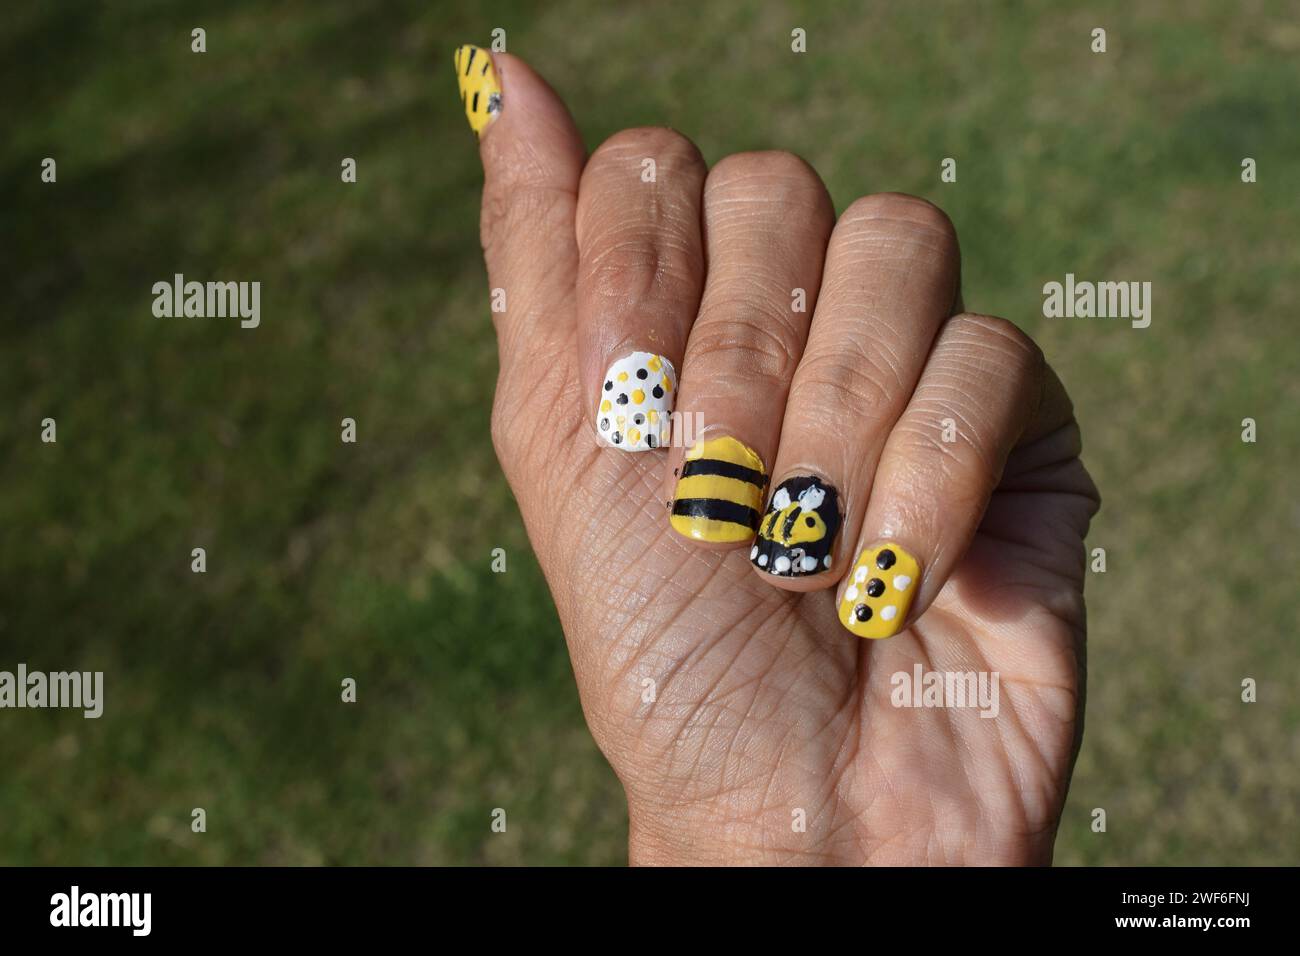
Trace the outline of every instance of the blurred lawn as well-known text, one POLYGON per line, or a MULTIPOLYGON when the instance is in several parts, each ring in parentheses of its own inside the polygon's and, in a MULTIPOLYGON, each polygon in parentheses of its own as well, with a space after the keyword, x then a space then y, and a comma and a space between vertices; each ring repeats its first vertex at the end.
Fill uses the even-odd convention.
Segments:
POLYGON ((1076 397, 1089 465, 1107 500, 1088 545, 1107 548, 1109 572, 1089 578, 1091 630, 1087 733, 1058 842, 1058 863, 1294 863, 1300 840, 1300 719, 1296 589, 1300 428, 1295 306, 1300 297, 1300 125, 1295 121, 1300 22, 1285 3, 902 4, 818 3, 805 13, 782 3, 606 4, 250 3, 9 4, 0 15, 0 70, 5 108, 0 399, 0 668, 105 670, 107 713, 97 722, 68 711, 0 711, 0 863, 618 863, 626 858, 622 791, 586 732, 552 604, 493 456, 487 426, 496 365, 477 238, 478 165, 456 94, 450 52, 460 42, 486 43, 494 26, 569 99, 590 147, 626 125, 671 124, 694 138, 709 161, 752 147, 798 151, 822 173, 839 208, 867 191, 908 190, 942 204, 962 234, 966 303, 1016 320, 1037 337, 1076 397), (178 271, 190 278, 262 281, 262 327, 244 332, 234 320, 154 319, 150 286, 178 271), (1154 282, 1154 324, 1041 318, 1041 285, 1064 276, 1154 282), (1092 27, 1108 28, 1109 53, 1088 52, 1092 27), (189 573, 191 547, 208 549, 208 574, 189 573), (1259 184, 1239 182, 1241 157, 1259 161, 1259 184), (58 159, 58 185, 38 181, 42 157, 58 159), (359 703, 338 702, 342 677, 357 678, 359 703), (1259 704, 1239 702, 1244 676, 1259 680, 1259 704), (339 443, 342 417, 358 420, 359 443, 339 443), (792 27, 808 31, 808 54, 788 52, 792 27), (958 183, 939 183, 939 162, 958 158, 958 183), (1243 417, 1259 420, 1258 444, 1238 440, 1243 417), (341 158, 356 157, 360 181, 340 183, 341 158), (58 444, 37 440, 45 416, 58 419, 58 444), (1109 833, 1090 832, 1091 808, 1107 808, 1109 833), (492 808, 508 809, 507 834, 489 832, 492 808), (207 54, 189 52, 192 27, 207 29, 207 54), (190 833, 190 808, 202 806, 209 832, 190 833), (490 573, 496 547, 509 553, 509 574, 490 573))

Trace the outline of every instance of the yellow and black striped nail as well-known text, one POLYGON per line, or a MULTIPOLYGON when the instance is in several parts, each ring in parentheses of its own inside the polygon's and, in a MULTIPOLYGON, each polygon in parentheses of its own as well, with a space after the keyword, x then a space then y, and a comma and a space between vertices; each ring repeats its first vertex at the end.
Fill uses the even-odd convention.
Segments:
POLYGON ((730 436, 699 441, 686 453, 675 492, 670 521, 674 530, 686 537, 710 543, 735 543, 750 540, 758 527, 767 477, 761 459, 753 450, 730 436))
POLYGON ((501 111, 501 87, 490 56, 487 51, 472 45, 463 45, 455 50, 454 59, 460 93, 469 124, 477 136, 501 111))

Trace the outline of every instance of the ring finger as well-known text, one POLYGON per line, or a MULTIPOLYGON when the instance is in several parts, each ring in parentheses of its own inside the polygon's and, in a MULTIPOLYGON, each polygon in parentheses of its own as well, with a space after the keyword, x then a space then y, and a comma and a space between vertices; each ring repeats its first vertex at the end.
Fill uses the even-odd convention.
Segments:
POLYGON ((794 376, 775 471, 777 483, 750 558, 754 566, 771 584, 796 591, 830 587, 843 573, 853 556, 839 541, 854 542, 866 510, 876 466, 888 436, 912 394, 939 325, 951 313, 958 280, 959 258, 953 226, 942 212, 926 201, 898 194, 881 194, 854 201, 839 219, 830 241, 821 293, 804 356, 794 376))

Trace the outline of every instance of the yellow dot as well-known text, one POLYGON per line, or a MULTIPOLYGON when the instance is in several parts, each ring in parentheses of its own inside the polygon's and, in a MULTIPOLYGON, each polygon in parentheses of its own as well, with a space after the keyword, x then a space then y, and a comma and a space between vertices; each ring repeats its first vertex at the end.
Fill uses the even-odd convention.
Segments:
POLYGON ((645 398, 645 394, 643 390, 638 388, 639 389, 634 390, 631 396, 633 403, 640 404, 644 402, 645 398))
POLYGON ((650 409, 647 414, 648 420, 651 424, 658 422, 658 411, 653 409, 650 409))
POLYGON ((617 377, 618 381, 623 382, 628 380, 628 373, 625 371, 619 373, 617 377))
POLYGON ((628 442, 635 443, 641 440, 641 433, 636 429, 631 429, 628 433, 628 442))
POLYGON ((666 375, 662 381, 662 386, 665 392, 669 392, 672 391, 672 384, 666 375))
POLYGON ((650 371, 659 371, 662 365, 661 360, 659 356, 654 356, 648 361, 647 366, 650 371))
POLYGON ((624 425, 626 421, 626 417, 622 415, 616 416, 616 423, 620 428, 624 425))
POLYGON ((610 400, 603 400, 600 406, 600 412, 606 413, 610 411, 612 407, 610 400))

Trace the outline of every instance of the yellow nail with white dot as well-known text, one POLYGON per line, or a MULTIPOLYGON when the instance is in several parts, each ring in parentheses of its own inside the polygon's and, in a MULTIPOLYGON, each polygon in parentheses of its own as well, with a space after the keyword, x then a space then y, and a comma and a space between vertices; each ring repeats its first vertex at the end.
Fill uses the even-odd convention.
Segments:
POLYGON ((919 585, 921 566, 916 559, 894 542, 886 542, 864 550, 857 560, 839 606, 839 618, 846 628, 859 637, 874 639, 891 637, 902 628, 919 585))
POLYGON ((644 451, 667 446, 671 437, 671 414, 674 402, 675 372, 670 361, 662 356, 647 352, 634 352, 612 364, 603 379, 596 414, 597 437, 601 443, 628 451, 644 451))
POLYGON ((454 52, 454 63, 458 80, 459 90, 470 126, 477 136, 501 111, 501 87, 490 56, 486 50, 472 45, 463 45, 454 52))

